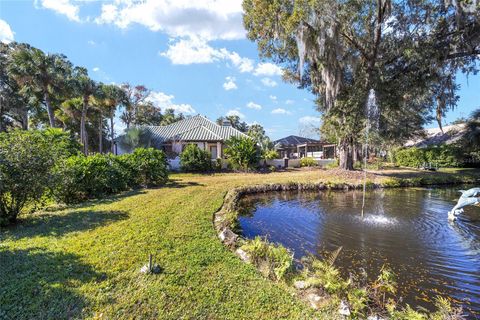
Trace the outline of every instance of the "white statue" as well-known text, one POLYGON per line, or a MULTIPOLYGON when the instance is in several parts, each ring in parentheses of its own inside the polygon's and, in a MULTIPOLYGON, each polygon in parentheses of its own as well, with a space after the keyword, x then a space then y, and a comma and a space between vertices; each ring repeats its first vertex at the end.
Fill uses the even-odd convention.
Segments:
POLYGON ((477 198, 477 195, 480 195, 480 188, 472 188, 468 190, 459 190, 462 194, 457 203, 452 209, 452 210, 448 212, 448 219, 452 221, 456 220, 457 216, 462 213, 464 212, 463 208, 470 205, 476 205, 480 203, 480 198, 477 198))

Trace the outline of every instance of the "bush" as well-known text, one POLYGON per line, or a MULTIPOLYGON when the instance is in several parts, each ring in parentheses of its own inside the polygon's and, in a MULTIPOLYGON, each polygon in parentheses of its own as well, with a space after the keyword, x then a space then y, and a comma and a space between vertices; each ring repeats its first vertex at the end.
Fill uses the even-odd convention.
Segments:
POLYGON ((180 155, 180 165, 182 170, 189 172, 203 172, 208 171, 212 169, 212 162, 210 153, 204 150, 202 150, 195 144, 188 144, 180 155))
POLYGON ((396 150, 394 154, 394 158, 397 165, 409 167, 419 167, 426 163, 430 163, 435 166, 442 167, 459 167, 462 163, 462 156, 460 150, 452 145, 444 145, 440 146, 436 146, 427 148, 421 148, 413 147, 396 150))
POLYGON ((316 160, 314 158, 310 157, 303 157, 305 158, 301 158, 300 162, 300 166, 303 167, 313 167, 318 165, 316 160))
POLYGON ((225 153, 228 157, 229 162, 233 169, 239 169, 245 171, 253 168, 258 165, 259 156, 255 141, 248 137, 232 137, 226 141, 226 146, 225 153))
POLYGON ((117 156, 110 154, 98 154, 86 157, 82 155, 71 157, 56 166, 55 172, 58 182, 54 191, 54 195, 57 200, 66 203, 76 203, 91 198, 97 198, 142 186, 156 186, 164 184, 168 179, 167 164, 165 154, 159 150, 138 148, 133 153, 117 156))
POLYGON ((25 205, 29 203, 35 203, 41 199, 47 189, 52 186, 54 182, 52 170, 56 162, 66 157, 79 152, 79 145, 68 134, 57 129, 50 129, 43 131, 22 131, 18 130, 0 134, 0 225, 4 226, 15 222, 25 205))
POLYGON ((139 186, 148 187, 161 185, 167 182, 168 178, 168 164, 166 156, 162 151, 151 148, 146 149, 138 148, 131 154, 126 154, 121 157, 124 163, 128 163, 133 174, 132 181, 130 182, 130 186, 139 186))

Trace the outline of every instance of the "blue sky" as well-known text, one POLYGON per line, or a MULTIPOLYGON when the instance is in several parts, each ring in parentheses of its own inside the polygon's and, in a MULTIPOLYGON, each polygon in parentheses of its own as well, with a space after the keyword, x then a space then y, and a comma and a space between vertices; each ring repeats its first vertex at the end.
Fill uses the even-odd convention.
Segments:
MULTIPOLYGON (((300 90, 294 85, 282 82, 279 68, 267 61, 260 61, 255 44, 246 39, 241 20, 241 0, 204 0, 200 1, 178 0, 155 0, 133 1, 127 0, 101 1, 84 0, 78 1, 64 0, 8 1, 2 0, 0 4, 0 40, 26 42, 47 52, 65 54, 74 64, 86 67, 92 78, 107 83, 120 83, 143 84, 153 91, 150 98, 162 108, 172 107, 187 114, 203 114, 213 120, 225 114, 239 114, 246 123, 260 123, 265 127, 270 137, 274 139, 293 134, 299 134, 302 128, 319 124, 319 114, 314 110, 313 96, 305 90, 300 90)), ((460 100, 456 109, 448 114, 444 122, 448 123, 459 117, 466 117, 476 108, 480 107, 480 76, 460 77, 460 100)))

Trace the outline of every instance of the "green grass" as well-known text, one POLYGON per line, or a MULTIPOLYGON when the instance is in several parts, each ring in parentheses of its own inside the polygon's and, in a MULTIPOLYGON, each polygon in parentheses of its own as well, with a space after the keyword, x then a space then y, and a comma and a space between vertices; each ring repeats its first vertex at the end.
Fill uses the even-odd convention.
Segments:
MULTIPOLYGON (((276 319, 280 318, 297 319, 311 318, 314 314, 311 309, 296 298, 286 286, 263 278, 253 266, 245 264, 219 242, 212 224, 213 213, 221 207, 225 193, 233 187, 248 184, 329 181, 336 183, 348 182, 357 183, 362 174, 339 176, 323 170, 295 170, 290 172, 263 174, 172 175, 172 182, 162 188, 132 192, 99 201, 93 201, 65 209, 49 210, 23 216, 17 225, 0 231, 0 319, 60 319, 64 318, 145 319, 276 319), (147 262, 149 254, 153 254, 163 270, 160 275, 142 275, 138 270, 147 262)), ((467 173, 457 171, 439 173, 452 178, 465 174, 472 180, 480 178, 479 172, 473 170, 467 173)), ((407 173, 391 171, 369 179, 379 182, 407 173)), ((409 173, 430 179, 436 173, 409 173)))

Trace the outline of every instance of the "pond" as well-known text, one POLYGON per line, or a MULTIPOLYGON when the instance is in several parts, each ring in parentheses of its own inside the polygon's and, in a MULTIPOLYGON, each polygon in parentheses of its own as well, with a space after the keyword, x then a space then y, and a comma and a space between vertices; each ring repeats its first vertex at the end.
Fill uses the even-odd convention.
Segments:
POLYGON ((480 314, 480 207, 467 208, 462 219, 453 223, 447 221, 447 213, 454 205, 460 195, 455 188, 437 188, 433 189, 412 188, 406 189, 369 190, 366 195, 365 215, 361 217, 362 191, 281 192, 250 195, 242 199, 239 206, 242 210, 239 220, 244 237, 266 236, 272 242, 280 243, 293 251, 296 260, 309 253, 320 256, 343 245, 343 249, 335 264, 346 277, 351 272, 366 270, 369 280, 374 280, 385 263, 396 273, 399 290, 398 294, 402 301, 414 307, 421 306, 432 310, 432 299, 439 294, 449 298, 471 315, 480 314))

